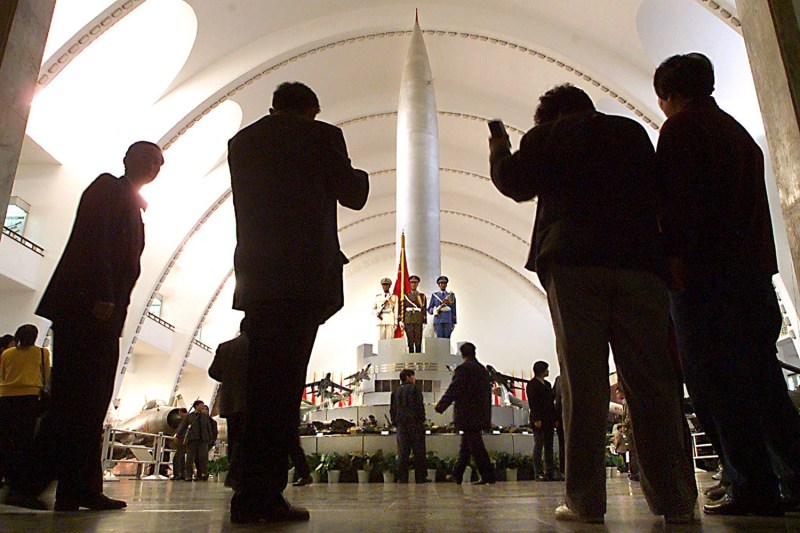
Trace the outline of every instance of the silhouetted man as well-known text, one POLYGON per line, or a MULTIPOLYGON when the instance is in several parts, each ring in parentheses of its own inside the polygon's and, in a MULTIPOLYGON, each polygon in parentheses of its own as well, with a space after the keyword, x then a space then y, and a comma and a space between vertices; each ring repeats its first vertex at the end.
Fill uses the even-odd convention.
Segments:
POLYGON ((231 500, 231 520, 236 523, 264 521, 309 520, 308 510, 292 506, 281 496, 287 481, 289 445, 297 436, 301 397, 309 359, 319 326, 343 306, 342 270, 348 259, 340 251, 337 229, 337 205, 360 210, 366 202, 369 186, 366 172, 352 168, 341 129, 314 119, 321 109, 316 94, 302 83, 283 83, 274 91, 271 112, 230 139, 228 156, 236 221, 237 245, 234 258, 236 278, 234 308, 244 311, 249 323, 249 348, 246 405, 260 408, 246 410, 242 447, 242 481, 231 500))
POLYGON ((34 452, 39 457, 37 470, 22 480, 13 480, 5 503, 36 508, 45 507, 38 497, 55 474, 58 480, 55 507, 56 511, 76 511, 81 507, 97 510, 120 509, 126 507, 125 501, 110 499, 104 495, 101 463, 103 423, 112 397, 119 356, 119 338, 122 333, 132 290, 140 274, 140 259, 145 241, 141 212, 147 207, 138 190, 155 179, 164 161, 160 148, 152 143, 140 140, 129 147, 124 158, 125 174, 119 179, 110 174, 102 174, 90 184, 81 197, 72 231, 63 254, 35 313, 52 321, 54 348, 50 414, 44 418, 34 452))
POLYGON ((681 387, 668 355, 668 294, 659 272, 663 271, 663 255, 658 253, 657 196, 654 172, 654 149, 642 125, 630 119, 597 112, 587 93, 567 83, 542 95, 534 117, 535 126, 522 138, 519 151, 512 154, 507 136, 490 138, 491 177, 500 192, 519 202, 538 198, 532 244, 526 268, 536 272, 547 292, 561 370, 566 444, 566 504, 556 509, 556 519, 602 523, 606 509, 606 484, 604 462, 606 439, 606 414, 609 400, 608 361, 610 343, 621 381, 625 384, 640 453, 643 491, 653 512, 664 516, 667 522, 691 522, 697 494, 692 466, 685 443, 688 428, 681 410, 681 387))
POLYGON ((553 444, 556 415, 554 406, 555 396, 551 384, 545 379, 549 374, 549 365, 544 361, 538 361, 533 365, 534 378, 529 381, 525 387, 530 409, 530 423, 534 433, 534 439, 533 458, 535 479, 542 481, 554 481, 554 461, 553 444), (544 463, 541 461, 544 454, 544 463))
POLYGON ((424 423, 426 419, 423 396, 415 384, 415 372, 409 369, 405 369, 400 372, 401 385, 391 393, 390 410, 390 419, 397 429, 398 465, 398 480, 402 483, 408 482, 408 462, 409 456, 413 451, 415 471, 415 481, 420 484, 427 481, 425 432, 424 423))
MULTIPOLYGON (((775 345, 781 329, 782 319, 771 278, 778 270, 764 174, 764 154, 750 135, 735 119, 720 109, 712 96, 715 81, 712 63, 703 54, 671 56, 655 70, 654 85, 660 107, 668 118, 661 129, 657 153, 657 167, 664 204, 662 224, 670 262, 672 314, 687 386, 701 422, 720 445, 732 484, 726 496, 704 506, 705 513, 728 515, 783 515, 778 480, 773 472, 768 447, 782 466, 784 490, 792 489, 796 492, 785 496, 797 497, 800 468, 800 417, 788 397, 787 385, 778 362, 775 345)), ((634 412, 637 442, 640 434, 634 412)))
POLYGON ((476 466, 481 477, 477 484, 494 484, 496 477, 480 433, 491 428, 491 395, 492 381, 487 369, 476 360, 476 348, 474 344, 467 342, 460 347, 463 362, 456 367, 450 385, 435 407, 436 412, 443 413, 450 405, 454 403, 454 424, 456 429, 462 432, 458 461, 453 469, 452 480, 461 485, 464 472, 471 456, 475 458, 476 466))

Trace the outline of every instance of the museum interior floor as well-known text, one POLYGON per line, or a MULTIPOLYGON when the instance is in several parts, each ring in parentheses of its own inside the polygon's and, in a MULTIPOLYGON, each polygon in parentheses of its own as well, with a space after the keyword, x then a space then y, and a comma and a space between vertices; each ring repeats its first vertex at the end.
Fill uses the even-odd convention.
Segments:
MULTIPOLYGON (((396 532, 585 531, 636 532, 687 531, 720 532, 725 531, 800 532, 800 514, 791 514, 784 518, 733 517, 703 517, 693 526, 665 526, 663 520, 650 514, 639 486, 625 478, 608 479, 608 509, 605 525, 587 525, 555 522, 553 511, 562 499, 563 483, 501 482, 494 485, 478 486, 438 483, 423 485, 344 484, 336 485, 317 484, 302 488, 289 487, 286 492, 288 499, 311 509, 311 521, 294 525, 274 525, 234 526, 229 523, 227 510, 230 491, 217 482, 125 481, 106 483, 106 494, 127 500, 129 505, 125 511, 62 513, 28 511, 0 505, 0 531, 28 532, 188 532, 195 533, 227 531, 348 532, 396 532)), ((697 479, 701 487, 714 483, 707 474, 700 474, 697 479)))

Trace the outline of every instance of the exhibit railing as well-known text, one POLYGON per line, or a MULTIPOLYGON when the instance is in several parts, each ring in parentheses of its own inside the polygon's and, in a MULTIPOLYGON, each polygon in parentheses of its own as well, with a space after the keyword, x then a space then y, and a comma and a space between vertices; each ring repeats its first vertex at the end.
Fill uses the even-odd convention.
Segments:
POLYGON ((44 256, 44 248, 36 244, 19 234, 4 225, 3 227, 2 233, 17 242, 28 248, 40 256, 44 256))
POLYGON ((105 480, 114 479, 114 475, 110 473, 117 464, 136 464, 135 478, 146 480, 168 480, 166 476, 160 475, 161 466, 171 466, 171 461, 164 459, 165 455, 170 458, 175 450, 168 447, 167 440, 172 440, 172 435, 165 435, 161 432, 157 434, 119 429, 106 426, 104 432, 102 454, 102 463, 105 480), (127 444, 123 442, 125 436, 132 436, 136 441, 143 440, 148 441, 152 439, 152 445, 138 444, 127 444), (152 467, 154 472, 150 475, 144 475, 146 467, 152 467), (119 451, 123 452, 119 458, 115 457, 119 451))

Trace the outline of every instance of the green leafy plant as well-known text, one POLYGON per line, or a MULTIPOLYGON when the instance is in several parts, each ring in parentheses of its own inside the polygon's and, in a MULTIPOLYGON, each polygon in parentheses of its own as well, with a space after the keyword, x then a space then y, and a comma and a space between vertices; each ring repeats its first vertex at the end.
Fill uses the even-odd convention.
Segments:
POLYGON ((438 473, 441 469, 442 465, 442 460, 435 451, 428 451, 426 454, 426 467, 429 469, 436 469, 438 473))
POLYGON ((398 464, 397 453, 391 452, 386 454, 383 462, 383 470, 384 472, 388 471, 396 475, 398 470, 398 464))
POLYGON ((228 456, 220 456, 215 460, 217 468, 217 472, 226 472, 230 470, 230 462, 228 456))
POLYGON ((368 471, 368 472, 372 470, 374 465, 371 461, 371 456, 368 454, 351 453, 350 458, 351 464, 353 469, 357 471, 360 470, 368 471))
POLYGON ((327 472, 334 470, 339 470, 337 471, 345 470, 349 463, 349 461, 345 461, 345 457, 337 452, 321 454, 320 462, 316 469, 322 475, 327 474, 327 472))

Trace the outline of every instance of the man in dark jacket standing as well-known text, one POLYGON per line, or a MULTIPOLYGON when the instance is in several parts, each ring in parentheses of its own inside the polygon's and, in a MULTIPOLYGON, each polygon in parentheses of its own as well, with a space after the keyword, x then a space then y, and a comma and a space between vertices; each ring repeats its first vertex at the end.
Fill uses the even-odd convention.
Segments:
POLYGON ((185 481, 193 481, 193 479, 208 480, 207 466, 209 451, 217 439, 217 422, 210 417, 208 408, 202 400, 196 400, 193 404, 194 412, 190 412, 182 421, 177 431, 178 437, 182 439, 186 447, 185 481), (194 469, 197 465, 197 477, 194 479, 194 469))
POLYGON ((537 361, 533 366, 534 378, 527 383, 526 392, 530 409, 530 423, 534 433, 534 439, 533 458, 535 479, 539 481, 551 481, 555 480, 554 469, 553 441, 556 418, 554 405, 555 395, 550 383, 545 379, 549 374, 549 365, 544 361, 537 361), (544 465, 541 459, 544 453, 544 465))
POLYGON ((664 269, 659 249, 657 217, 658 200, 654 171, 654 148, 642 125, 628 118, 599 113, 585 91, 566 83, 543 94, 534 116, 535 127, 522 138, 519 151, 512 154, 507 136, 490 138, 491 179, 501 193, 519 202, 538 198, 532 244, 526 268, 536 271, 547 293, 561 370, 566 444, 566 504, 556 509, 556 519, 586 522, 603 522, 606 509, 606 484, 604 464, 606 414, 609 400, 608 361, 610 344, 621 380, 627 390, 642 470, 642 487, 651 509, 671 523, 692 521, 697 492, 686 439, 688 428, 681 410, 681 387, 668 355, 668 297, 665 284, 658 274, 664 269))
POLYGON ((50 415, 45 417, 33 453, 38 456, 36 472, 29 473, 25 480, 13 480, 5 503, 37 508, 44 507, 38 497, 55 473, 58 480, 55 511, 76 511, 81 507, 98 510, 119 509, 126 507, 125 501, 108 499, 104 494, 101 464, 103 422, 112 397, 119 356, 119 338, 122 333, 132 290, 140 274, 140 259, 144 246, 144 227, 141 214, 147 205, 138 190, 155 179, 164 161, 160 148, 151 142, 139 141, 129 147, 124 158, 125 174, 120 178, 104 173, 92 182, 81 197, 72 231, 63 254, 41 299, 36 314, 51 320, 54 334, 54 356, 51 389, 52 402, 50 415))
MULTIPOLYGON (((720 109, 712 95, 715 81, 712 62, 700 53, 669 57, 655 70, 654 83, 660 106, 668 118, 660 132, 656 162, 664 204, 663 228, 670 262, 672 314, 687 387, 704 425, 715 431, 726 461, 725 474, 731 476, 732 485, 724 498, 704 506, 705 513, 727 515, 783 515, 778 479, 773 472, 768 448, 791 474, 781 478, 784 491, 800 486, 800 417, 790 401, 775 345, 781 329, 782 319, 771 278, 778 270, 766 188, 763 153, 749 133, 732 117, 720 109), (739 387, 747 383, 746 394, 739 387)), ((634 412, 637 443, 640 435, 634 412)), ((785 497, 797 497, 797 493, 784 492, 785 497)))
POLYGON ((391 393, 390 412, 390 419, 397 429, 398 464, 398 480, 402 483, 408 482, 408 464, 409 454, 413 451, 415 470, 415 483, 427 483, 426 454, 426 449, 424 423, 426 418, 423 398, 422 394, 415 384, 415 372, 410 369, 405 369, 400 372, 401 385, 391 393))
POLYGON ((474 344, 467 342, 459 347, 463 362, 455 368, 451 384, 435 407, 436 412, 443 413, 450 405, 454 403, 454 424, 456 429, 462 432, 458 461, 451 476, 457 484, 461 484, 464 472, 471 455, 475 458, 477 468, 481 477, 477 484, 494 484, 496 477, 480 433, 491 428, 491 378, 485 367, 476 360, 476 348, 474 344))
POLYGON ((300 415, 300 399, 305 382, 307 367, 319 326, 343 306, 343 267, 348 261, 340 250, 337 229, 337 205, 359 210, 366 204, 369 188, 367 173, 352 168, 341 129, 314 119, 321 109, 316 94, 301 82, 282 83, 273 94, 271 113, 242 130, 230 140, 228 156, 236 221, 237 244, 234 259, 236 279, 233 308, 244 311, 249 324, 246 405, 259 407, 246 409, 242 447, 242 480, 231 501, 231 520, 237 524, 264 521, 309 520, 308 510, 291 506, 281 495, 286 485, 290 441, 296 438, 300 415))

